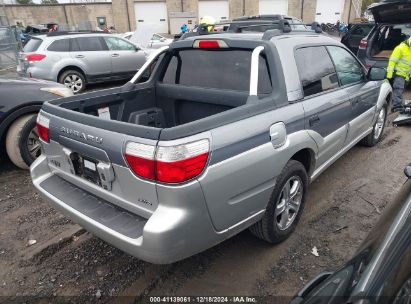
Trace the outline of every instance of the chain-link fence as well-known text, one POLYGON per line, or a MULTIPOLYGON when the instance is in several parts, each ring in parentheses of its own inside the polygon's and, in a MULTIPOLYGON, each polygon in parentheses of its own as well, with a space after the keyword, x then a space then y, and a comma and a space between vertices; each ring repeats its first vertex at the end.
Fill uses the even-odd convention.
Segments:
POLYGON ((16 69, 17 63, 18 54, 21 49, 21 44, 19 41, 15 27, 5 26, 0 26, 0 72, 4 73, 5 71, 14 70, 16 69))

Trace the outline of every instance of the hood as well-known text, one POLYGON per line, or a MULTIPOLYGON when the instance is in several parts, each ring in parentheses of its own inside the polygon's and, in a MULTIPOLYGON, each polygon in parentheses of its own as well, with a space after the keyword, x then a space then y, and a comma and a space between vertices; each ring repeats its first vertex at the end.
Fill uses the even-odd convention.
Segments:
POLYGON ((150 24, 141 24, 143 25, 139 25, 137 29, 130 38, 129 40, 134 43, 143 48, 148 48, 149 43, 152 37, 155 32, 155 26, 154 26, 150 24))
POLYGON ((368 9, 373 15, 376 23, 411 23, 411 0, 382 0, 377 3, 375 3, 369 6, 368 9))

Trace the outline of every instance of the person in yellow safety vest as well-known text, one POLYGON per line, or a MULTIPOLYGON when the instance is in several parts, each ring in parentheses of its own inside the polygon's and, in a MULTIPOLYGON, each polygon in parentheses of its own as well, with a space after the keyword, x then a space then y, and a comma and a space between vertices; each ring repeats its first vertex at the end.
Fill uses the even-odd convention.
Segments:
POLYGON ((405 88, 410 80, 411 76, 411 38, 409 38, 397 46, 394 50, 389 60, 387 71, 387 77, 392 84, 393 88, 393 104, 392 111, 401 111, 404 107, 404 100, 403 95, 405 88))
POLYGON ((208 25, 207 30, 208 28, 208 32, 212 32, 216 23, 216 21, 213 17, 209 16, 205 16, 200 19, 200 25, 208 25))

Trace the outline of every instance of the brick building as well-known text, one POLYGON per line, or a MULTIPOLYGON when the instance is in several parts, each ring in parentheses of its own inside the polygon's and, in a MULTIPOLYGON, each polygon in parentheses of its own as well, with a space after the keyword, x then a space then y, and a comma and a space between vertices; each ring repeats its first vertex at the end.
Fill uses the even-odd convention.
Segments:
POLYGON ((82 23, 87 22, 95 27, 104 24, 108 26, 114 26, 119 32, 132 31, 141 24, 151 24, 156 27, 156 31, 165 33, 169 32, 174 33, 179 30, 179 26, 184 22, 193 26, 201 16, 210 15, 216 19, 222 21, 245 15, 270 14, 285 14, 302 19, 306 22, 317 21, 323 23, 334 23, 338 20, 346 22, 360 16, 361 0, 112 0, 112 2, 72 3, 53 5, 5 5, 5 12, 11 24, 19 22, 25 25, 52 22, 66 24, 70 28, 78 27, 82 23))

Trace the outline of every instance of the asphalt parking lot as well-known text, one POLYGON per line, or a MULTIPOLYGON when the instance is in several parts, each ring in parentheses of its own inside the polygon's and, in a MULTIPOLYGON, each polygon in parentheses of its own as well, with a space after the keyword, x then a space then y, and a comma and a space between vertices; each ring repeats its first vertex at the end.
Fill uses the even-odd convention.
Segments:
POLYGON ((0 303, 9 303, 11 296, 23 297, 76 296, 73 301, 86 302, 93 299, 103 303, 114 301, 110 296, 119 295, 124 296, 114 300, 119 303, 133 303, 152 295, 208 295, 225 295, 280 296, 286 298, 294 294, 315 275, 326 270, 333 270, 350 257, 392 199, 405 180, 403 169, 410 162, 411 138, 410 127, 394 128, 391 122, 395 115, 391 115, 382 141, 373 148, 356 146, 319 177, 313 184, 301 222, 292 237, 280 245, 271 246, 255 238, 246 231, 219 245, 193 257, 171 265, 153 265, 139 260, 124 253, 85 231, 52 208, 35 191, 28 172, 19 170, 3 160, 0 164, 0 303), (314 256, 311 252, 314 245, 318 250, 319 256, 314 256))

